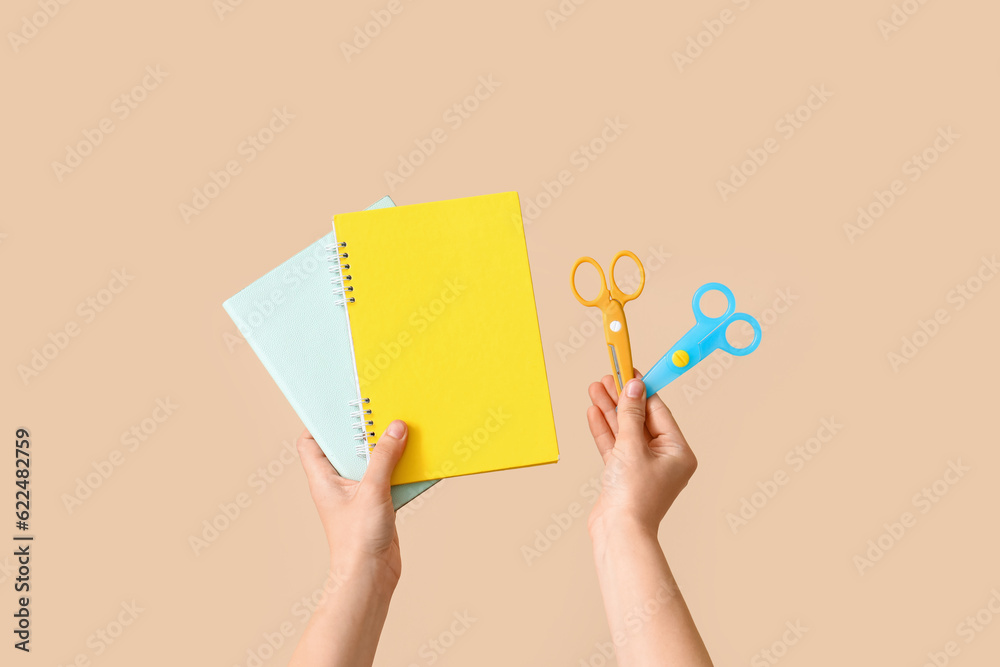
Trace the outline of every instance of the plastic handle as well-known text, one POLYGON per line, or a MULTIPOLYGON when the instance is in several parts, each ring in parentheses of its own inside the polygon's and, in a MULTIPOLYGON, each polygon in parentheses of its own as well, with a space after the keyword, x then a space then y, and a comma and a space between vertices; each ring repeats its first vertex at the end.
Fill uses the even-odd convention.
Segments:
POLYGON ((762 339, 762 330, 756 319, 746 313, 737 313, 728 319, 720 326, 714 330, 703 340, 702 345, 710 350, 720 349, 735 356, 745 356, 756 350, 762 339), (754 337, 750 344, 741 348, 734 347, 726 337, 726 333, 731 324, 738 321, 744 321, 750 324, 754 332, 754 337))
POLYGON ((582 305, 590 307, 601 307, 610 297, 604 272, 599 264, 592 257, 580 257, 574 264, 571 271, 571 288, 576 298, 582 305), (591 264, 598 272, 601 282, 601 290, 594 299, 588 300, 582 297, 578 291, 575 282, 575 277, 579 266, 584 263, 591 264))
POLYGON ((644 268, 640 260, 633 252, 626 250, 622 250, 614 256, 610 268, 609 278, 611 285, 611 296, 623 304, 636 298, 642 293, 645 281, 645 275, 644 268), (629 257, 636 264, 639 269, 640 275, 640 283, 635 291, 627 294, 622 291, 618 285, 615 278, 615 269, 617 262, 623 257, 629 257))
POLYGON ((692 308, 694 312, 696 320, 699 324, 713 323, 719 323, 726 319, 735 312, 735 298, 732 291, 726 286, 720 283, 712 282, 704 285, 697 289, 692 300, 692 308), (701 307, 701 301, 704 295, 712 291, 717 291, 723 294, 727 300, 727 307, 725 312, 721 316, 715 317, 711 317, 705 314, 701 307))

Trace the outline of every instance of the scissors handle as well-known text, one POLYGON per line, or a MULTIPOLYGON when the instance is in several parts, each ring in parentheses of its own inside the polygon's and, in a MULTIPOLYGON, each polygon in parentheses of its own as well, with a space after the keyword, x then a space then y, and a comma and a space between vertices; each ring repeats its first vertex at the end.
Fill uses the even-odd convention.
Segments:
POLYGON ((761 341, 762 333, 760 325, 754 317, 744 313, 735 313, 723 325, 717 328, 704 338, 701 344, 703 348, 709 350, 720 349, 735 356, 745 356, 756 350, 761 341), (754 331, 754 337, 750 344, 741 348, 734 347, 726 338, 726 332, 733 323, 739 321, 746 321, 754 331))
POLYGON ((717 325, 726 319, 735 312, 735 298, 733 292, 726 286, 720 283, 712 282, 704 285, 697 289, 692 300, 692 308, 694 312, 697 323, 703 325, 717 325), (717 291, 723 294, 727 300, 727 306, 725 311, 721 316, 715 317, 711 317, 705 314, 701 307, 701 301, 704 295, 712 291, 717 291))
POLYGON ((696 328, 703 328, 708 330, 700 342, 703 352, 702 356, 706 356, 717 348, 736 356, 744 356, 754 351, 761 341, 762 331, 756 319, 746 313, 735 313, 735 298, 731 290, 721 283, 714 282, 705 284, 696 291, 693 298, 692 305, 697 323, 696 328), (749 345, 738 349, 727 340, 726 333, 730 326, 736 321, 746 321, 754 331, 754 338, 749 345), (711 291, 717 291, 723 294, 727 300, 727 306, 725 311, 720 317, 711 317, 705 314, 701 307, 702 296, 711 291))
POLYGON ((585 256, 578 259, 574 264, 571 271, 571 288, 576 298, 582 305, 590 307, 603 307, 610 297, 605 275, 601 267, 593 258, 585 256), (578 268, 585 263, 591 264, 597 271, 600 277, 601 283, 601 289, 597 296, 593 299, 587 300, 580 295, 575 284, 575 279, 578 268))
POLYGON ((644 287, 645 279, 644 267, 639 259, 633 252, 626 250, 622 250, 615 255, 612 261, 609 274, 611 286, 611 296, 623 304, 636 298, 642 293, 644 287), (615 276, 615 269, 616 263, 623 257, 629 257, 637 265, 640 275, 640 281, 638 287, 634 292, 626 294, 620 288, 617 283, 615 276))

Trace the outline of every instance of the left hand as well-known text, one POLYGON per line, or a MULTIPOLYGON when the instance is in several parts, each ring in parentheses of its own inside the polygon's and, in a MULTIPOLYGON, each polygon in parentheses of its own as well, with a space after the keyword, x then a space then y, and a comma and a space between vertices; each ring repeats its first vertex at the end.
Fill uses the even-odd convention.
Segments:
POLYGON ((312 497, 320 516, 331 552, 331 571, 344 570, 349 571, 374 565, 377 572, 386 577, 394 584, 401 574, 401 560, 398 535, 395 525, 395 513, 390 493, 390 477, 406 446, 408 431, 405 422, 397 420, 390 423, 372 451, 368 467, 360 482, 343 478, 331 464, 308 431, 304 431, 298 440, 297 447, 308 481, 312 497))

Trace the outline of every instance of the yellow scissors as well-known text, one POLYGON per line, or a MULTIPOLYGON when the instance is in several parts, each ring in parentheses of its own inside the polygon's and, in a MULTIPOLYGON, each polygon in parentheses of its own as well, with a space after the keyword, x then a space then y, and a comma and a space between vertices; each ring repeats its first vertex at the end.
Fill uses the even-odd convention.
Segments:
POLYGON ((643 290, 645 279, 644 267, 636 255, 630 251, 624 250, 616 254, 611 263, 608 282, 600 265, 592 257, 580 257, 573 266, 571 273, 571 287, 576 298, 584 306, 601 308, 603 315, 603 325, 617 389, 620 394, 625 384, 634 377, 631 350, 628 329, 623 307, 625 303, 638 297, 643 290), (575 279, 577 270, 582 263, 588 263, 596 268, 601 280, 601 290, 595 299, 585 300, 576 289, 575 279), (617 261, 623 257, 629 257, 639 267, 640 281, 638 288, 631 294, 624 294, 616 283, 614 271, 617 261))

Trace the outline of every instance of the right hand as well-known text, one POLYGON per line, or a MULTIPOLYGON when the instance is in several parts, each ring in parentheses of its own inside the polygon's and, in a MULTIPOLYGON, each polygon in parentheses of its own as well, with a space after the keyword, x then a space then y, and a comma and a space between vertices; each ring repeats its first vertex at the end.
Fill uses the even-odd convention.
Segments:
POLYGON ((590 385, 589 394, 593 405, 587 409, 588 423, 597 448, 605 464, 602 480, 602 491, 590 514, 588 527, 592 537, 603 535, 612 527, 626 525, 637 527, 655 537, 661 520, 697 468, 697 461, 668 408, 657 395, 647 398, 640 374, 636 372, 636 378, 628 382, 619 397, 611 375, 590 385))

